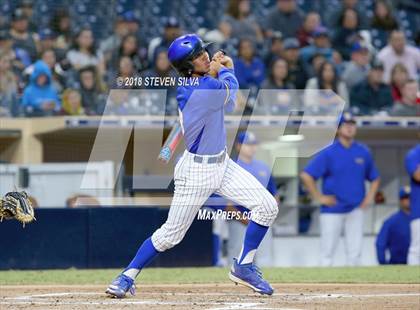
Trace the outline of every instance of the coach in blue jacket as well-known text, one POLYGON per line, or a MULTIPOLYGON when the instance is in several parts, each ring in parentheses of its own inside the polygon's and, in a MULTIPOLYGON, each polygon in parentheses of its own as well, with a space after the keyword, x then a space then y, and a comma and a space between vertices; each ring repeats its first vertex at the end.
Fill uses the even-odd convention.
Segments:
POLYGON ((342 231, 344 230, 347 265, 356 265, 360 263, 363 235, 363 225, 364 211, 373 200, 379 186, 379 174, 369 150, 366 146, 353 140, 356 134, 356 121, 349 112, 345 112, 340 119, 337 134, 337 139, 332 144, 321 151, 311 160, 301 174, 301 179, 313 198, 321 205, 320 224, 321 246, 321 265, 326 266, 332 265, 334 256, 342 231), (317 190, 316 181, 322 177, 322 193, 317 190), (365 180, 372 182, 369 191, 365 191, 365 180))
POLYGON ((406 186, 400 189, 399 196, 399 202, 400 210, 393 214, 387 219, 385 220, 381 229, 377 237, 376 244, 377 256, 379 264, 407 264, 407 256, 410 243, 410 187, 406 186), (387 252, 389 250, 389 257, 387 258, 387 252))

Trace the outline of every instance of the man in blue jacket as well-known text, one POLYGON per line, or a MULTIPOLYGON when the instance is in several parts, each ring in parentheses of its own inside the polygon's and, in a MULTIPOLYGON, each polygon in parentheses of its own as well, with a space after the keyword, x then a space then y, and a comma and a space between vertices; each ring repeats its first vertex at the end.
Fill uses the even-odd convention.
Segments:
POLYGON ((377 237, 376 244, 377 256, 379 264, 407 264, 407 258, 408 250, 410 243, 410 186, 405 186, 400 189, 399 196, 399 203, 400 209, 385 220, 381 229, 377 237), (386 251, 389 251, 389 258, 387 258, 386 251))
POLYGON ((30 83, 24 90, 22 101, 23 106, 26 114, 39 116, 46 115, 50 115, 60 110, 60 102, 57 91, 52 84, 52 76, 51 71, 46 63, 40 60, 34 64, 34 70, 30 78, 30 83))

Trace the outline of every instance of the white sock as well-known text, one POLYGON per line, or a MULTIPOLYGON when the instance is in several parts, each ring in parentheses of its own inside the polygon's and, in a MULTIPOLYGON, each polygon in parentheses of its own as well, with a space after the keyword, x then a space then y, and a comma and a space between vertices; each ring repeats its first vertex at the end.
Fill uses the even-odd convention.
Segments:
POLYGON ((135 280, 135 279, 140 272, 140 271, 141 270, 137 269, 131 268, 133 269, 129 269, 123 272, 123 274, 129 277, 134 280, 135 280))

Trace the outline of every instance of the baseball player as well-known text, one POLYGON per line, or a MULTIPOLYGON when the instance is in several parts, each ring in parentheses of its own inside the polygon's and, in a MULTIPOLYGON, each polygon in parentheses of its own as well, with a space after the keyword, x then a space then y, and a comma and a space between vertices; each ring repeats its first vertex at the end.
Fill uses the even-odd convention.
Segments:
POLYGON ((420 265, 420 144, 418 144, 408 152, 405 159, 405 163, 406 169, 410 177, 411 181, 410 206, 411 208, 411 213, 410 232, 411 238, 409 250, 408 255, 408 265, 420 265))
POLYGON ((348 265, 355 265, 359 264, 361 253, 363 234, 363 212, 373 200, 379 186, 379 174, 376 168, 371 154, 366 146, 353 140, 356 134, 356 123, 350 112, 344 112, 339 121, 336 141, 316 155, 308 164, 301 174, 301 178, 311 195, 321 206, 320 222, 321 256, 321 265, 326 266, 331 266, 337 245, 342 232, 344 230, 347 261, 348 265), (323 179, 322 186, 322 193, 317 190, 316 181, 319 177, 323 179), (367 195, 365 191, 365 180, 371 181, 371 185, 367 195))
MULTIPOLYGON (((249 132, 240 132, 237 137, 236 145, 235 145, 238 152, 238 156, 236 163, 254 176, 276 199, 278 201, 276 196, 277 188, 271 173, 271 169, 264 163, 254 158, 257 148, 258 141, 254 133, 247 131, 249 132)), ((235 257, 239 251, 242 245, 242 239, 248 224, 247 216, 241 216, 238 220, 234 219, 227 221, 229 231, 228 236, 228 257, 231 258, 235 257)), ((260 266, 269 267, 273 266, 273 241, 272 230, 269 229, 263 241, 260 245, 258 253, 255 259, 256 263, 260 266)), ((244 215, 250 211, 245 207, 228 203, 225 210, 239 212, 244 215)))
POLYGON ((407 264, 407 257, 410 240, 410 186, 403 186, 399 192, 399 205, 400 209, 385 220, 377 237, 376 244, 377 256, 379 264, 407 264), (390 257, 388 259, 386 253, 389 250, 390 257))
POLYGON ((200 79, 198 84, 177 87, 177 97, 180 122, 186 146, 186 150, 175 167, 174 174, 175 189, 167 220, 152 236, 144 241, 133 259, 120 275, 111 283, 106 291, 111 297, 123 298, 128 291, 133 295, 135 290, 134 281, 138 274, 154 257, 178 244, 183 238, 193 221, 199 209, 213 192, 246 207, 251 210, 251 219, 247 229, 241 251, 233 263, 229 277, 235 283, 245 285, 262 294, 272 295, 273 290, 269 283, 262 278, 262 274, 253 262, 256 251, 269 227, 274 221, 278 212, 278 205, 273 196, 250 174, 229 158, 226 152, 226 135, 224 123, 224 110, 233 107, 238 86, 238 82, 234 74, 232 59, 217 51, 210 62, 209 54, 206 49, 207 45, 195 34, 187 34, 174 40, 168 50, 168 57, 172 64, 183 77, 200 79))

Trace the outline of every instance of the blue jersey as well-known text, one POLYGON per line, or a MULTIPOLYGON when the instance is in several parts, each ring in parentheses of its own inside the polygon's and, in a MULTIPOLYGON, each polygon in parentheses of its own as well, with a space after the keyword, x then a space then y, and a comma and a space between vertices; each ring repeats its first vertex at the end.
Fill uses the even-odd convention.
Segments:
POLYGON ((411 179, 411 189, 410 198, 411 218, 416 219, 420 218, 420 182, 415 181, 413 177, 414 172, 416 171, 420 164, 420 144, 418 144, 408 152, 405 159, 405 163, 406 169, 411 179))
POLYGON ((217 80, 210 76, 200 77, 198 85, 184 86, 178 87, 177 94, 178 107, 181 125, 187 150, 192 153, 202 155, 212 155, 220 153, 226 148, 226 132, 224 122, 224 108, 229 109, 233 107, 238 87, 238 82, 232 69, 223 68, 219 72, 217 80))
POLYGON ((324 149, 320 152, 309 162, 304 171, 310 175, 316 180, 322 177, 322 193, 325 195, 334 195, 338 203, 334 206, 321 206, 321 213, 346 213, 351 211, 360 205, 365 196, 365 180, 373 181, 380 177, 370 152, 366 146, 357 142, 353 142, 351 146, 347 148, 340 143, 337 139, 333 144, 324 149))
POLYGON ((384 223, 377 237, 376 243, 377 257, 380 264, 407 264, 407 256, 410 243, 410 216, 400 210, 388 218, 384 223), (390 254, 390 259, 386 260, 386 250, 389 250, 390 254))
MULTIPOLYGON (((253 159, 250 163, 243 162, 239 159, 235 162, 240 166, 250 173, 274 196, 277 192, 277 188, 274 180, 271 174, 271 170, 266 164, 261 161, 253 159)), ((240 212, 249 211, 247 208, 240 206, 235 206, 240 212)))

